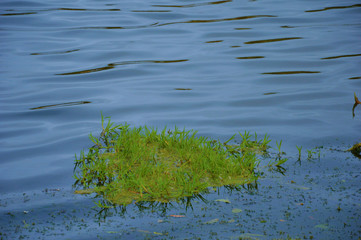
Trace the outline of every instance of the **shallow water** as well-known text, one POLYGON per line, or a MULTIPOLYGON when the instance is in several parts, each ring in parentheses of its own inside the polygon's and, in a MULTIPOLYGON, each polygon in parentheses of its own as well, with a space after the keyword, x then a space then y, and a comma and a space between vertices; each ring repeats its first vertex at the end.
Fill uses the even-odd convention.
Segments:
MULTIPOLYGON (((53 209, 59 209, 62 202, 75 198, 84 206, 90 200, 85 197, 75 197, 71 194, 74 154, 90 146, 87 134, 99 133, 101 112, 116 122, 127 122, 134 125, 146 124, 161 128, 175 126, 199 130, 199 135, 225 140, 238 131, 255 131, 260 135, 269 134, 275 147, 275 140, 283 140, 283 149, 292 157, 298 153, 295 145, 303 146, 305 156, 306 150, 318 146, 346 149, 360 140, 361 118, 361 106, 356 107, 353 116, 352 111, 354 91, 361 98, 361 20, 361 6, 358 1, 213 1, 132 1, 119 3, 112 1, 17 1, 3 0, 0 4, 0 90, 0 157, 0 169, 1 217, 6 223, 9 210, 23 208, 18 201, 23 198, 23 193, 39 195, 27 208, 42 209, 54 202, 41 194, 44 189, 61 188, 64 196, 53 209), (18 203, 11 207, 3 202, 8 201, 18 203)), ((324 173, 322 169, 328 167, 327 159, 336 157, 350 159, 353 168, 345 170, 361 172, 356 160, 351 154, 335 154, 331 152, 320 159, 320 167, 313 170, 312 175, 328 176, 332 171, 324 173)), ((354 212, 343 216, 360 219, 360 205, 352 201, 348 204, 354 207, 354 212)), ((12 237, 21 235, 10 226, 0 231, 12 237)), ((360 199, 360 191, 352 184, 346 189, 358 195, 354 199, 360 199)), ((287 177, 291 177, 296 166, 290 163, 287 177)), ((351 174, 353 181, 359 180, 359 175, 351 174)), ((268 235, 280 237, 267 228, 268 235)), ((337 197, 343 198, 346 193, 341 191, 337 197)), ((142 221, 147 226, 149 219, 144 217, 142 221)), ((299 229, 295 226, 293 232, 296 237, 299 229)), ((190 228, 189 232, 197 233, 197 228, 190 228)), ((343 236, 340 229, 334 237, 343 236)), ((321 181, 319 187, 327 188, 321 181)), ((160 226, 158 231, 168 231, 160 226)))

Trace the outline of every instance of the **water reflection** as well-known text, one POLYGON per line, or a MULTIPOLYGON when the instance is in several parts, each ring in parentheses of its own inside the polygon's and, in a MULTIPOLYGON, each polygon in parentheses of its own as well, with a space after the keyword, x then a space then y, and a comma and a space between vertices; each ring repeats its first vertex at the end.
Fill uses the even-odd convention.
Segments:
POLYGON ((236 30, 249 30, 253 28, 251 28, 233 28, 236 30))
POLYGON ((157 63, 155 64, 162 63, 176 63, 190 61, 187 59, 180 59, 178 60, 149 60, 131 61, 127 61, 112 63, 110 63, 103 67, 96 68, 83 70, 71 72, 55 74, 56 75, 70 75, 83 74, 97 72, 112 69, 116 67, 116 66, 123 65, 139 64, 148 63, 157 63))
POLYGON ((253 59, 266 58, 263 56, 248 56, 244 57, 238 57, 235 59, 253 59))
POLYGON ((243 42, 246 44, 252 44, 265 43, 274 42, 285 41, 289 40, 302 39, 301 37, 291 37, 287 38, 281 38, 271 39, 259 40, 253 41, 243 42))
POLYGON ((162 7, 179 8, 186 8, 202 6, 207 5, 213 5, 225 3, 231 2, 234 0, 222 0, 224 1, 219 1, 209 2, 193 4, 179 5, 152 5, 152 7, 162 7))
POLYGON ((106 26, 100 27, 102 26, 92 27, 85 27, 71 28, 75 30, 94 29, 102 29, 100 30, 108 29, 112 30, 117 29, 133 29, 146 28, 156 26, 158 26, 158 22, 147 25, 133 26, 122 27, 118 26, 106 26))
POLYGON ((121 9, 94 9, 78 8, 57 8, 55 9, 49 9, 49 11, 59 10, 66 11, 121 11, 121 9))
POLYGON ((320 58, 324 60, 329 59, 334 59, 348 57, 354 57, 361 56, 361 54, 350 54, 348 55, 344 55, 334 56, 322 58, 320 58))
POLYGON ((176 88, 173 90, 183 90, 181 91, 193 90, 190 88, 176 88))
POLYGON ((41 106, 32 108, 29 109, 32 110, 36 110, 48 108, 61 107, 72 106, 86 104, 92 103, 89 101, 78 101, 76 102, 72 102, 57 104, 41 106))
POLYGON ((160 13, 169 12, 173 12, 170 10, 133 10, 130 12, 133 12, 138 13, 136 12, 143 13, 160 13))
POLYGON ((282 71, 278 72, 266 72, 261 74, 265 74, 278 75, 283 75, 298 74, 307 74, 320 73, 320 71, 282 71))
POLYGON ((216 43, 223 42, 223 40, 216 40, 212 41, 207 41, 204 43, 216 43))
POLYGON ((339 9, 352 8, 357 7, 361 7, 361 4, 353 4, 355 5, 345 6, 341 6, 327 7, 322 9, 310 10, 304 11, 307 12, 317 12, 329 10, 339 9))
POLYGON ((252 15, 250 16, 243 16, 231 18, 215 19, 207 19, 193 20, 177 22, 173 22, 160 24, 157 24, 157 26, 162 26, 175 24, 184 23, 210 23, 219 22, 230 21, 243 20, 257 18, 263 18, 274 17, 278 17, 274 15, 252 15))
POLYGON ((355 92, 354 95, 355 102, 352 109, 352 114, 354 118, 355 116, 355 115, 354 111, 356 107, 360 104, 361 104, 361 103, 357 97, 355 92))
MULTIPOLYGON (((174 202, 137 202, 133 205, 141 212, 155 212, 159 213, 164 216, 168 212, 173 209, 181 207, 187 211, 189 209, 193 210, 193 206, 192 202, 199 201, 205 203, 209 202, 200 194, 195 194, 195 195, 188 197, 181 198, 174 202)), ((111 215, 115 213, 118 214, 123 215, 127 213, 127 208, 130 206, 120 205, 116 205, 104 199, 102 199, 96 204, 100 207, 96 209, 96 215, 100 218, 104 219, 111 215)))
POLYGON ((263 93, 263 95, 273 95, 279 93, 277 92, 266 92, 268 93, 263 93))
POLYGON ((121 11, 121 9, 95 9, 77 8, 53 8, 51 9, 45 9, 28 12, 15 13, 11 13, 1 14, 0 16, 9 16, 24 15, 37 14, 41 12, 52 11, 88 11, 121 11))
MULTIPOLYGON (((131 206, 133 206, 140 212, 158 212, 161 216, 165 216, 168 212, 172 210, 181 208, 186 211, 190 210, 194 211, 193 205, 200 202, 206 204, 210 204, 212 201, 206 199, 205 195, 213 193, 216 194, 220 194, 220 192, 224 190, 228 194, 240 193, 244 194, 255 195, 258 191, 258 182, 256 181, 254 182, 237 186, 231 185, 215 188, 210 188, 206 190, 201 193, 195 194, 191 196, 180 198, 174 201, 170 202, 164 202, 144 201, 136 202, 131 206)), ((98 208, 95 209, 97 218, 105 220, 108 217, 113 215, 118 214, 122 216, 127 213, 127 209, 132 205, 121 205, 114 204, 104 199, 99 200, 97 199, 101 196, 97 195, 93 198, 99 201, 95 203, 97 204, 98 208)))
POLYGON ((281 26, 281 28, 296 28, 293 26, 283 25, 285 26, 281 26))
POLYGON ((23 13, 13 13, 1 14, 1 16, 11 16, 22 15, 26 15, 37 14, 37 12, 25 12, 23 13))
POLYGON ((46 55, 61 54, 65 54, 75 52, 81 50, 79 49, 72 49, 74 50, 58 51, 44 52, 32 53, 29 55, 46 55))
POLYGON ((103 67, 97 68, 89 69, 77 71, 64 73, 54 74, 57 75, 69 75, 84 74, 89 73, 102 71, 112 69, 115 67, 115 64, 111 63, 110 64, 106 64, 108 65, 103 67))
MULTIPOLYGON (((120 30, 127 29, 136 29, 152 27, 159 27, 169 25, 187 23, 212 23, 216 22, 233 21, 250 19, 257 18, 263 18, 278 17, 274 15, 252 15, 250 16, 243 16, 231 18, 215 19, 206 19, 192 20, 176 22, 161 23, 157 22, 148 25, 130 26, 123 27, 119 26, 107 26, 99 27, 101 26, 91 27, 83 27, 71 28, 75 30, 90 29, 122 29, 120 30)), ((239 28, 236 30, 243 30, 250 29, 252 28, 239 28)), ((291 38, 287 39, 282 39, 285 40, 298 39, 302 39, 300 38, 291 38)), ((282 41, 282 40, 278 40, 278 41, 282 41)))

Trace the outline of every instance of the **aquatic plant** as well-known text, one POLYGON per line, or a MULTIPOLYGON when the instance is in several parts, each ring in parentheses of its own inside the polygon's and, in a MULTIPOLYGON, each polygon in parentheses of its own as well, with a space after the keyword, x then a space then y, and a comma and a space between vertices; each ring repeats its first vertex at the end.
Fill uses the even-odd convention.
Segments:
POLYGON ((278 150, 278 152, 281 156, 282 152, 281 149, 282 141, 281 139, 280 142, 276 141, 277 148, 278 150))
POLYGON ((301 156, 302 146, 297 146, 296 144, 296 147, 298 151, 298 161, 302 160, 301 159, 301 156))
POLYGON ((356 95, 356 93, 354 93, 354 96, 355 104, 361 104, 361 100, 360 102, 356 95))
POLYGON ((317 153, 315 151, 315 149, 309 149, 311 150, 307 150, 308 156, 308 158, 306 159, 311 160, 313 158, 313 154, 317 153))
POLYGON ((357 106, 357 105, 361 104, 361 100, 360 102, 356 95, 356 93, 354 93, 354 100, 355 102, 352 109, 352 114, 354 118, 355 116, 355 115, 354 111, 357 106))
MULTIPOLYGON (((262 140, 257 140, 257 135, 253 136, 248 132, 238 134, 242 139, 241 144, 227 144, 235 138, 236 134, 224 143, 203 137, 196 137, 197 131, 180 130, 176 126, 173 131, 165 128, 161 131, 145 126, 132 128, 128 123, 116 125, 109 120, 105 126, 102 116, 102 130, 99 139, 90 134, 90 138, 95 145, 89 148, 87 153, 81 152, 79 157, 75 157, 74 179, 76 179, 75 186, 79 186, 83 189, 74 192, 79 194, 94 193, 103 197, 112 204, 125 206, 133 202, 153 201, 166 203, 175 200, 196 195, 205 191, 210 187, 231 186, 238 186, 256 181, 259 175, 256 169, 259 163, 257 153, 264 152, 269 148, 268 144, 270 141, 266 135, 262 140)), ((102 203, 100 207, 108 207, 102 203)))

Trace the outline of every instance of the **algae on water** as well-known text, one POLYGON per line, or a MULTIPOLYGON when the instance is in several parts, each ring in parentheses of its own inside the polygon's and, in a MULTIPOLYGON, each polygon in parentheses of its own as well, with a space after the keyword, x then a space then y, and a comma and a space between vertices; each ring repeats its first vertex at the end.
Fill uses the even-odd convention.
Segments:
POLYGON ((102 126, 103 130, 100 137, 96 138, 90 134, 90 139, 96 144, 88 149, 87 153, 82 152, 75 160, 74 176, 76 180, 75 184, 83 189, 74 192, 81 194, 95 193, 103 197, 112 204, 125 206, 133 202, 151 201, 166 202, 196 195, 205 191, 210 187, 230 186, 237 186, 256 181, 258 177, 256 169, 259 163, 256 153, 267 150, 270 140, 266 137, 261 140, 251 140, 250 133, 240 134, 242 141, 240 145, 228 145, 229 141, 233 139, 235 135, 225 143, 203 137, 196 137, 196 131, 181 130, 176 127, 172 131, 165 128, 161 131, 146 126, 132 128, 127 124, 116 125, 109 120, 105 127, 102 117, 102 126))

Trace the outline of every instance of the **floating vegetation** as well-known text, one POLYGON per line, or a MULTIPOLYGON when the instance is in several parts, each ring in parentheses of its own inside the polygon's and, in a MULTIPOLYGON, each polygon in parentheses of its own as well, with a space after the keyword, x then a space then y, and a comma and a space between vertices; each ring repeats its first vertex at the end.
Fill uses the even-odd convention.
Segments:
MULTIPOLYGON (((232 186, 236 187, 255 182, 260 175, 257 171, 259 161, 257 154, 266 153, 270 141, 266 135, 262 140, 257 140, 257 135, 252 135, 247 132, 239 134, 242 139, 242 143, 233 145, 227 144, 235 138, 236 134, 223 144, 219 141, 196 136, 196 131, 181 130, 176 127, 172 131, 165 128, 161 131, 146 126, 132 128, 127 124, 116 125, 109 120, 105 127, 102 116, 102 130, 99 139, 90 134, 90 138, 95 145, 89 148, 87 154, 82 151, 75 161, 74 176, 76 180, 74 185, 83 188, 74 192, 78 194, 86 194, 95 193, 103 197, 109 204, 125 206, 134 202, 152 202, 167 203, 195 196, 208 191, 210 187, 232 186)), ((97 205, 106 209, 107 205, 103 202, 97 205)), ((278 165, 286 161, 283 159, 273 165, 278 165)))

